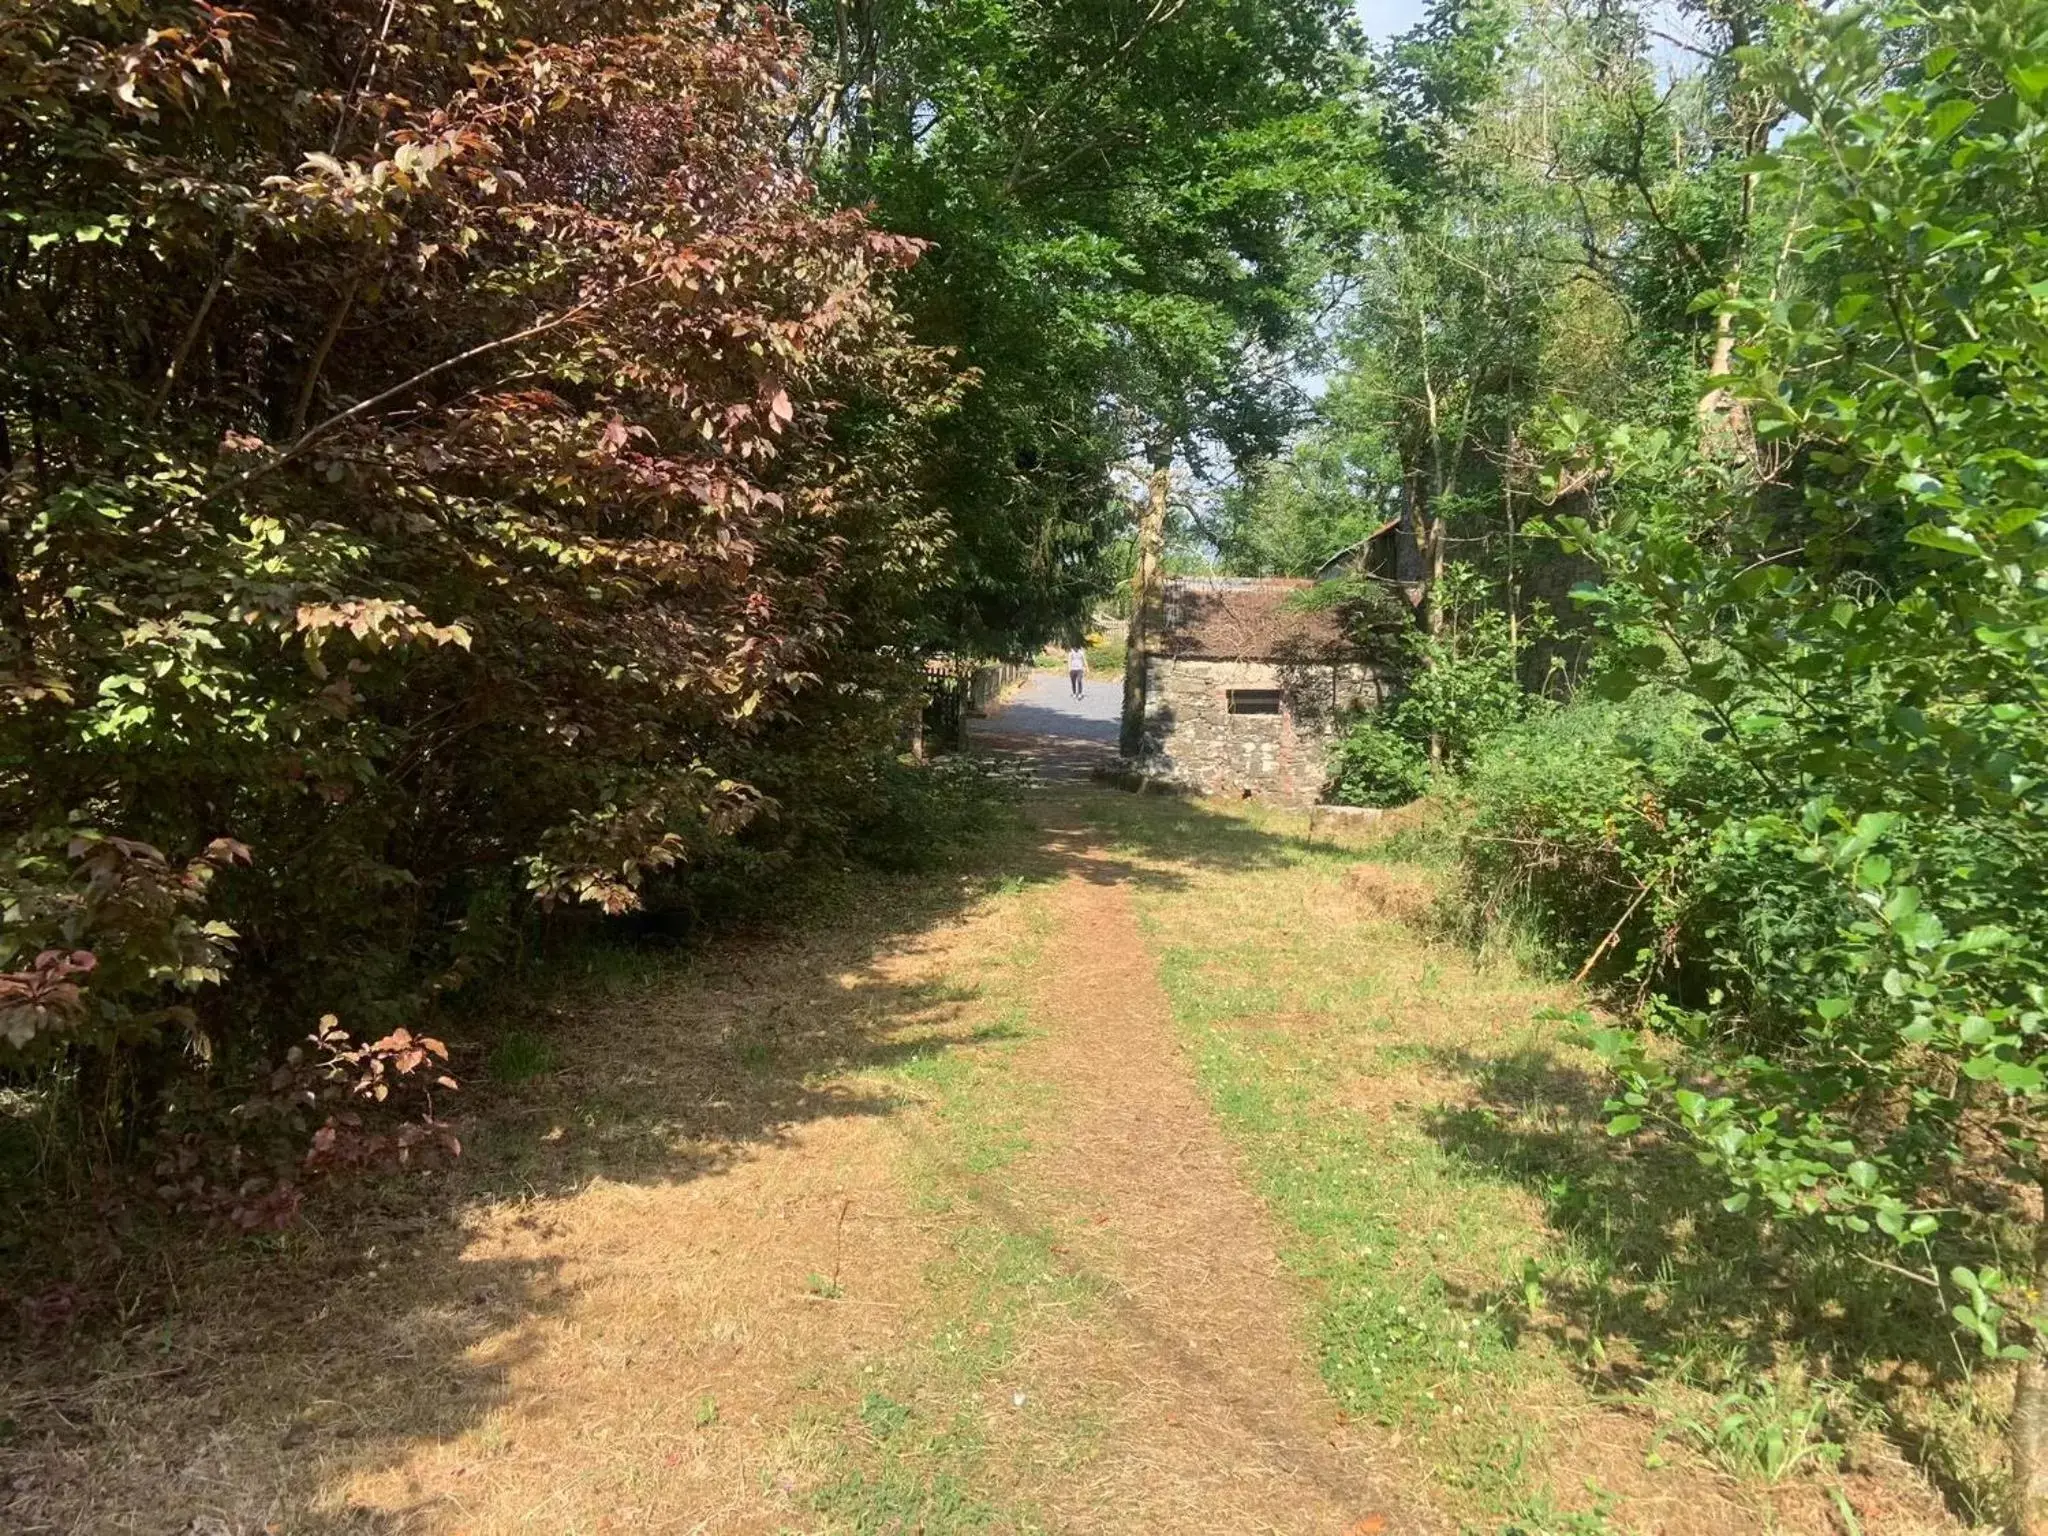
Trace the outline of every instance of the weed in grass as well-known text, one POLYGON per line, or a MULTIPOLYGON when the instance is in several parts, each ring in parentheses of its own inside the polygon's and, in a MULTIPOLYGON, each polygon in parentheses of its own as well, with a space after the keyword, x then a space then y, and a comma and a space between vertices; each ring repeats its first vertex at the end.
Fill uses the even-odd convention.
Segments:
POLYGON ((867 1392, 863 1397, 859 1412, 860 1419, 877 1441, 888 1441, 905 1428, 911 1417, 911 1408, 880 1392, 867 1392))
POLYGON ((703 1395, 698 1401, 693 1417, 695 1425, 700 1429, 712 1427, 718 1420, 718 1406, 715 1398, 709 1395, 703 1395))
POLYGON ((1596 1493, 1594 1507, 1579 1511, 1561 1511, 1550 1498, 1542 1497, 1527 1501, 1501 1532, 1501 1536, 1617 1536, 1617 1528, 1612 1524, 1613 1498, 1596 1493))
POLYGON ((1537 1258, 1531 1257, 1523 1261, 1520 1279, 1522 1301, 1528 1316, 1532 1319, 1541 1311, 1543 1304, 1543 1266, 1537 1258))
POLYGON ((832 1527, 855 1536, 897 1536, 914 1532, 924 1536, 949 1536, 953 1533, 990 1530, 998 1525, 998 1513, 992 1506, 973 1496, 959 1478, 943 1472, 928 1474, 901 1463, 892 1463, 874 1472, 852 1469, 819 1490, 812 1501, 813 1510, 845 1524, 832 1527))
POLYGON ((808 1294, 819 1299, 833 1300, 841 1298, 843 1291, 839 1284, 833 1279, 814 1272, 807 1275, 805 1285, 808 1294))
POLYGON ((489 1075, 501 1084, 516 1085, 555 1071, 557 1060, 553 1046, 537 1033, 523 1029, 513 1029, 502 1036, 490 1052, 487 1064, 489 1075))
POLYGON ((1796 1368, 1787 1366, 1780 1374, 1753 1379, 1724 1394, 1706 1414, 1679 1418, 1659 1439, 1679 1433, 1737 1479, 1775 1485, 1806 1464, 1838 1464, 1845 1449, 1828 1436, 1829 1404, 1823 1396, 1807 1387, 1796 1368))

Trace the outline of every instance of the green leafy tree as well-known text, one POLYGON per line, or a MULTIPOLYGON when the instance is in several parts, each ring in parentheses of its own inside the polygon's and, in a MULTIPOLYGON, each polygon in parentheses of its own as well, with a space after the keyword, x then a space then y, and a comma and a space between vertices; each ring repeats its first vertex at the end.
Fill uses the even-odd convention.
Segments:
POLYGON ((1340 375, 1317 406, 1316 422, 1278 458, 1255 466, 1222 496, 1212 532, 1222 565, 1232 574, 1310 576, 1339 554, 1373 534, 1398 512, 1396 481, 1370 399, 1362 401, 1350 375, 1340 375))
POLYGON ((2048 259, 2041 236, 2048 127, 2048 17, 2005 0, 1811 17, 1764 82, 1804 125, 1750 168, 1761 198, 1787 210, 1789 277, 1780 293, 1727 301, 1737 340, 1723 409, 1743 431, 1707 450, 1671 431, 1614 431, 1594 458, 1612 480, 1603 516, 1559 519, 1569 539, 1602 562, 1614 619, 1640 637, 1633 662, 1693 698, 1748 769, 1747 792, 1718 806, 1724 843, 1782 851, 1815 909, 1840 914, 1782 1021, 1720 1016, 1687 1022, 1716 1069, 1712 1087, 1685 1080, 1618 1032, 1603 1042, 1630 1080, 1613 1128, 1624 1133, 1651 1115, 1689 1135, 1735 1184, 1729 1205, 1817 1219, 1901 1269, 1915 1266, 1969 1336, 2019 1371, 2011 1434, 2015 1529, 2048 1531, 2048 1225, 2042 1221, 2048 1100, 2048 887, 2048 467, 2048 259), (1951 1232, 1997 1260, 1941 1268, 1933 1256, 1951 1232))
POLYGON ((1130 519, 1111 472, 1133 456, 1161 475, 1175 459, 1270 454, 1297 415, 1287 358, 1321 299, 1325 276, 1381 193, 1366 121, 1356 110, 1357 59, 1346 6, 1333 0, 1040 0, 936 6, 874 0, 861 4, 796 3, 830 64, 806 128, 825 182, 890 228, 933 243, 902 291, 921 340, 951 349, 978 381, 924 466, 935 496, 961 513, 945 603, 933 609, 934 641, 992 646, 1033 642, 1070 622, 1105 583, 1103 554, 1130 519))
POLYGON ((1330 798, 1337 803, 1393 807, 1413 801, 1429 787, 1432 769, 1461 774, 1488 742, 1521 720, 1533 706, 1518 677, 1526 641, 1483 576, 1469 565, 1448 566, 1438 595, 1443 621, 1434 633, 1418 630, 1383 583, 1367 578, 1326 584, 1320 600, 1343 606, 1352 628, 1385 672, 1399 679, 1399 694, 1388 704, 1356 714, 1339 743, 1331 764, 1330 798))
MULTIPOLYGON (((1337 366, 1313 428, 1294 443, 1284 467, 1258 476, 1228 505, 1223 546, 1239 564, 1298 568, 1304 548, 1322 542, 1321 559, 1396 512, 1403 522, 1399 575, 1425 628, 1436 622, 1429 592, 1455 557, 1488 574, 1513 624, 1527 604, 1518 583, 1519 525, 1528 517, 1535 464, 1524 442, 1528 422, 1553 393, 1589 406, 1614 407, 1669 371, 1667 315, 1647 313, 1639 282, 1648 267, 1669 280, 1655 217, 1686 176, 1674 166, 1673 132, 1709 98, 1692 83, 1658 95, 1644 25, 1624 8, 1586 18, 1564 8, 1448 0, 1379 57, 1374 94, 1391 203, 1364 239, 1336 333, 1337 366)), ((1718 281, 1719 268, 1703 257, 1683 285, 1677 323, 1699 333, 1704 322, 1685 313, 1692 298, 1718 281)), ((1705 352, 1678 342, 1689 364, 1705 352)))

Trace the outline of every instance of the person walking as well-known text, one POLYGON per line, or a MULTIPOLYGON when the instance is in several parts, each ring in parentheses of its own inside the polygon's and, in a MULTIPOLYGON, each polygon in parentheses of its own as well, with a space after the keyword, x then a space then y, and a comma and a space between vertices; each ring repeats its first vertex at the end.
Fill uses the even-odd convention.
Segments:
POLYGON ((1083 698, 1087 661, 1086 649, 1080 646, 1076 646, 1069 649, 1067 659, 1072 695, 1076 699, 1083 698))

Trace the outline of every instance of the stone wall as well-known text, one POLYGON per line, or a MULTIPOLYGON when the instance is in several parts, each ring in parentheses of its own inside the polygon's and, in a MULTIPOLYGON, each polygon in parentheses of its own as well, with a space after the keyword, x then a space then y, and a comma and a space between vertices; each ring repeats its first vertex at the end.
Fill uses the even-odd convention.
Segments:
POLYGON ((1316 802, 1326 781, 1328 753, 1344 711, 1355 705, 1376 707, 1385 700, 1381 683, 1371 668, 1362 664, 1234 662, 1153 657, 1149 664, 1144 747, 1138 770, 1206 794, 1253 795, 1287 805, 1306 806, 1316 802), (1275 689, 1281 693, 1281 712, 1275 715, 1229 713, 1229 690, 1275 689))

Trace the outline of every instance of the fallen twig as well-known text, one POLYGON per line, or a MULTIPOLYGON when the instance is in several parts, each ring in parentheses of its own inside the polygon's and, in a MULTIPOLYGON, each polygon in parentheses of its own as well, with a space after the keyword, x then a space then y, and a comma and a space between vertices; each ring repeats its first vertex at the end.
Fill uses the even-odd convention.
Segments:
POLYGON ((1656 886, 1656 881, 1643 883, 1635 897, 1586 960, 1574 977, 1574 985, 1584 983, 1597 963, 1618 941, 1623 928, 1656 886))

